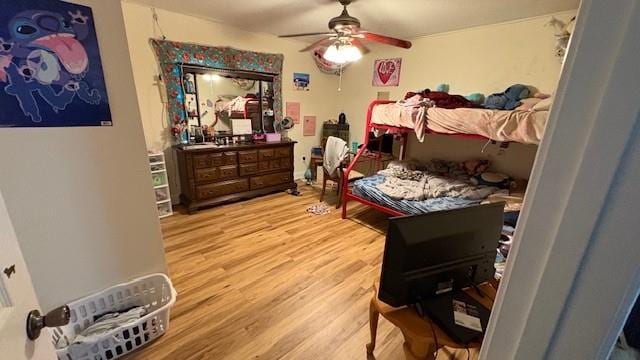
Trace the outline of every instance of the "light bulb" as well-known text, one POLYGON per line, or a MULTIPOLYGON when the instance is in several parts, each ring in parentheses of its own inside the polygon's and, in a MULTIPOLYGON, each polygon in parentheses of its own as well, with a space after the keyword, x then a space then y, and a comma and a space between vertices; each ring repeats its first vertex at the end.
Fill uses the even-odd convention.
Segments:
POLYGON ((324 54, 324 59, 333 63, 338 64, 343 64, 356 61, 362 58, 362 54, 360 50, 355 46, 350 43, 343 43, 337 42, 328 47, 324 54))
POLYGON ((342 57, 344 58, 346 62, 354 62, 359 60, 362 58, 362 54, 359 49, 355 46, 351 44, 349 44, 341 47, 340 49, 342 53, 342 57))
POLYGON ((328 47, 323 56, 324 59, 330 62, 337 64, 342 64, 346 63, 346 60, 342 54, 338 44, 339 43, 337 43, 328 47))

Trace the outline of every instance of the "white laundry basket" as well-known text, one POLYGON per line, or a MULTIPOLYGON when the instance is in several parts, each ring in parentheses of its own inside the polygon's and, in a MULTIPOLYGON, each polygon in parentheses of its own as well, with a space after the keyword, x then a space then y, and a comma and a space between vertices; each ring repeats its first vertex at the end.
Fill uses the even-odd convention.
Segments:
POLYGON ((66 348, 57 350, 57 356, 59 360, 108 360, 120 357, 137 349, 154 340, 166 332, 169 324, 170 310, 176 300, 176 292, 167 276, 163 274, 153 274, 114 286, 100 292, 68 304, 71 314, 69 324, 52 330, 54 346, 59 339, 65 337, 70 343, 84 329, 93 324, 95 319, 103 314, 139 306, 144 306, 147 314, 135 321, 107 333, 94 343, 75 344, 66 348))

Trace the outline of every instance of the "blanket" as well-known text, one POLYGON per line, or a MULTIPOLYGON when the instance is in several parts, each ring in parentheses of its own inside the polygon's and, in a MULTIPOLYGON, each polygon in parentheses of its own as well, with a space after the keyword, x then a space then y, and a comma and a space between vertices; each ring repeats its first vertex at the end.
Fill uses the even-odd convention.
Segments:
POLYGON ((391 163, 387 169, 381 171, 377 173, 385 176, 385 181, 375 186, 386 195, 395 200, 405 200, 420 201, 426 199, 444 197, 459 198, 471 200, 479 200, 484 199, 498 190, 494 187, 472 185, 468 182, 469 178, 460 176, 456 179, 435 174, 428 170, 424 171, 416 170, 404 164, 396 163, 391 163))
POLYGON ((437 108, 428 108, 427 113, 427 127, 434 132, 448 134, 454 133, 477 134, 496 141, 514 141, 526 144, 539 144, 542 138, 548 117, 548 111, 510 111, 460 108, 452 110, 437 108))
POLYGON ((425 89, 418 92, 409 92, 405 95, 405 99, 408 99, 418 95, 422 97, 427 98, 434 102, 434 105, 440 108, 450 109, 461 108, 475 108, 479 106, 462 96, 458 95, 450 94, 446 92, 436 91, 432 91, 429 89, 425 89))
POLYGON ((433 102, 418 95, 402 100, 395 103, 386 104, 382 104, 374 107, 372 114, 372 122, 375 124, 387 125, 399 127, 413 128, 419 141, 422 142, 425 135, 426 109, 435 106, 433 102))

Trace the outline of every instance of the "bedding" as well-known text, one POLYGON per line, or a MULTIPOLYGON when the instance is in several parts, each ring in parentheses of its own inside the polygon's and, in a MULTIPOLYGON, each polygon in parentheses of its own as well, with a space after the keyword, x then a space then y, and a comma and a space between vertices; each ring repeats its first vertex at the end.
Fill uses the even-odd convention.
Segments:
POLYGON ((374 124, 385 125, 410 128, 414 129, 420 143, 424 140, 425 128, 425 117, 427 108, 434 106, 434 102, 419 95, 413 97, 393 103, 379 105, 374 107, 372 113, 372 120, 374 124))
POLYGON ((238 96, 230 100, 227 100, 221 97, 215 104, 215 112, 227 112, 230 117, 233 112, 239 112, 244 113, 246 104, 251 100, 255 100, 256 99, 241 97, 243 96, 238 96))
POLYGON ((377 186, 385 182, 386 177, 380 173, 372 176, 355 181, 353 185, 353 193, 358 196, 368 200, 396 210, 405 214, 412 215, 424 214, 429 212, 454 209, 479 204, 481 200, 474 200, 452 197, 442 197, 426 199, 418 201, 392 199, 383 192, 377 186))
POLYGON ((385 176, 385 181, 376 187, 385 194, 395 200, 410 200, 417 201, 432 198, 449 197, 473 200, 482 200, 497 191, 498 187, 484 186, 477 186, 472 184, 472 179, 459 163, 451 162, 445 173, 434 172, 429 169, 447 162, 440 160, 433 160, 424 167, 424 171, 416 170, 415 163, 394 162, 390 163, 387 169, 379 171, 378 174, 385 176))
POLYGON ((542 138, 549 111, 513 111, 459 108, 450 110, 438 108, 428 108, 427 113, 427 129, 440 133, 451 134, 455 133, 472 134, 477 134, 496 141, 513 141, 526 144, 539 144, 542 138))
POLYGON ((419 141, 423 141, 426 129, 439 133, 448 134, 469 134, 480 135, 496 141, 511 141, 528 144, 539 144, 543 135, 549 111, 512 111, 470 108, 445 109, 441 108, 420 106, 407 108, 400 107, 395 103, 391 104, 382 104, 374 107, 371 120, 373 124, 409 128, 414 129, 419 141))

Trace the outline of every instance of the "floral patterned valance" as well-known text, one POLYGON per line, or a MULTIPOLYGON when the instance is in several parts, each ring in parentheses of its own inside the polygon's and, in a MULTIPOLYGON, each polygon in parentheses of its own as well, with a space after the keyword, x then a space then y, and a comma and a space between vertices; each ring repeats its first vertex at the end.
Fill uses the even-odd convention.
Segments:
POLYGON ((280 54, 263 53, 236 49, 229 47, 215 47, 156 39, 152 39, 151 43, 157 57, 166 86, 168 98, 168 112, 172 126, 173 135, 179 136, 187 123, 184 102, 185 97, 181 83, 182 70, 180 66, 187 65, 203 66, 216 69, 250 71, 275 75, 273 84, 274 92, 274 108, 276 121, 282 120, 282 71, 284 56, 280 54))

